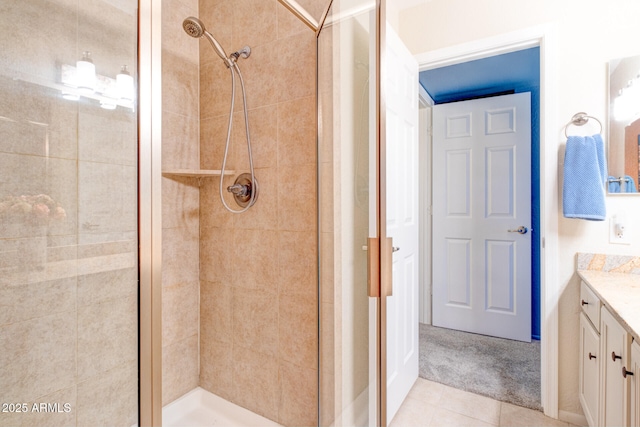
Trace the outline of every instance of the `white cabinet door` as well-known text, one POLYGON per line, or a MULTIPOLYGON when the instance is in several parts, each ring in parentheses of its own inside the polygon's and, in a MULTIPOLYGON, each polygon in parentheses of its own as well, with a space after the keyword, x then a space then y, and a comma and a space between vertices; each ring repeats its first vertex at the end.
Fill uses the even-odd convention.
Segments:
POLYGON ((599 420, 598 411, 600 384, 600 370, 599 365, 600 359, 600 336, 583 312, 580 315, 580 340, 581 356, 579 368, 580 369, 579 386, 579 396, 589 427, 597 426, 599 420))
POLYGON ((630 423, 631 427, 640 427, 640 346, 637 341, 632 344, 630 366, 626 369, 634 374, 632 375, 630 381, 630 387, 631 385, 629 406, 630 410, 630 423))
POLYGON ((601 370, 602 390, 600 410, 600 426, 607 427, 618 427, 627 425, 628 417, 626 413, 628 406, 626 402, 628 395, 628 382, 622 377, 622 367, 628 364, 629 348, 629 335, 604 306, 601 311, 601 352, 602 357, 601 370))

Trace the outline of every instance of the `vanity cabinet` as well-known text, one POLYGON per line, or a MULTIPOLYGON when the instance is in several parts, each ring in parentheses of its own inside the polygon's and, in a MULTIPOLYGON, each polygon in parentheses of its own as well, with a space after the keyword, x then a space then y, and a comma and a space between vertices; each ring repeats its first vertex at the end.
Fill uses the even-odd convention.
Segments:
POLYGON ((634 358, 631 354, 631 336, 619 323, 591 289, 583 281, 581 285, 580 342, 579 388, 579 398, 589 426, 628 426, 631 421, 634 426, 640 427, 637 423, 640 419, 637 408, 632 408, 640 395, 640 388, 636 388, 636 396, 631 396, 630 386, 637 387, 635 370, 640 368, 640 347, 635 343, 634 358), (634 375, 623 376, 623 367, 634 375), (635 411, 635 418, 630 418, 630 411, 635 411))
POLYGON ((579 397, 589 426, 594 426, 598 424, 599 420, 599 402, 600 380, 600 368, 599 364, 600 358, 600 336, 598 332, 584 312, 580 314, 580 347, 581 349, 579 385, 579 397))
POLYGON ((637 341, 633 341, 631 348, 631 354, 630 367, 625 368, 634 375, 627 374, 630 384, 630 402, 629 406, 630 420, 630 425, 633 427, 640 427, 640 346, 637 341))
POLYGON ((583 312, 591 322, 599 334, 600 328, 600 316, 602 303, 598 297, 590 287, 583 282, 581 282, 580 297, 580 302, 583 312))
POLYGON ((602 383, 600 403, 600 426, 628 426, 628 415, 629 383, 622 374, 622 367, 629 366, 630 358, 630 336, 604 306, 601 310, 601 341, 600 345, 602 357, 600 362, 602 383))

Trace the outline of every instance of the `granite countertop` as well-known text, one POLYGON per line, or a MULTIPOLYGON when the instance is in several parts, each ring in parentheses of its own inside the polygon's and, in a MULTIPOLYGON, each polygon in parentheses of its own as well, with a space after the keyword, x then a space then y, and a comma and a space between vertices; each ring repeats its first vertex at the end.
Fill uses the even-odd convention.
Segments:
POLYGON ((619 273, 613 272, 594 270, 578 270, 577 273, 588 286, 595 292, 602 302, 602 304, 608 308, 611 313, 630 334, 634 337, 636 341, 640 341, 640 274, 619 273))

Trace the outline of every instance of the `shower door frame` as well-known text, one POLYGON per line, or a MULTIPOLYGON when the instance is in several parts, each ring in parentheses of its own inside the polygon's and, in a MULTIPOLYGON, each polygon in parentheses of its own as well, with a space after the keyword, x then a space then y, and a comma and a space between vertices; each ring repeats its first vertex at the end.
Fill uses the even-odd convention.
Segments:
POLYGON ((162 311, 162 260, 161 149, 162 125, 161 36, 161 0, 139 0, 138 32, 139 108, 138 123, 139 152, 138 201, 139 223, 139 399, 139 426, 160 426, 162 422, 162 311))

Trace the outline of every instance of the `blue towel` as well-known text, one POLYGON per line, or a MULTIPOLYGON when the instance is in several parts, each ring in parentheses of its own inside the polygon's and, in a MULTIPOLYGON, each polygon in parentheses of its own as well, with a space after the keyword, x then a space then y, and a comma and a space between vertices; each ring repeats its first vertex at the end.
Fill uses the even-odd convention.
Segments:
POLYGON ((606 219, 605 186, 607 179, 606 161, 604 151, 604 143, 600 134, 590 136, 569 136, 566 145, 564 164, 563 204, 563 213, 565 217, 601 221, 606 219))
POLYGON ((625 193, 635 193, 636 189, 635 182, 631 176, 625 175, 623 178, 627 180, 622 184, 620 183, 619 178, 614 177, 609 175, 608 184, 608 189, 609 193, 620 193, 623 188, 625 193))
POLYGON ((636 192, 636 188, 635 183, 632 177, 627 175, 625 175, 625 177, 627 180, 625 184, 626 184, 626 188, 625 192, 630 193, 634 193, 636 192))
POLYGON ((621 187, 620 183, 617 178, 613 176, 609 176, 608 179, 608 189, 609 193, 620 193, 621 189, 621 187))

